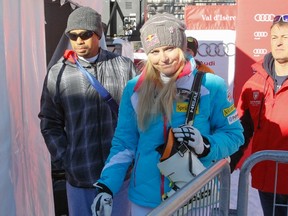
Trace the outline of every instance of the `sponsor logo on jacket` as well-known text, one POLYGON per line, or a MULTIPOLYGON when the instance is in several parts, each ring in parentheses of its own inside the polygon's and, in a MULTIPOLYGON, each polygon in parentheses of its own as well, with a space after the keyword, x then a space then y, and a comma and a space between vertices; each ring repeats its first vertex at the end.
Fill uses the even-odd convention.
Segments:
POLYGON ((235 109, 235 107, 233 103, 230 107, 223 109, 223 115, 226 117, 230 115, 235 109))
POLYGON ((260 92, 258 91, 253 91, 252 94, 252 99, 250 101, 250 105, 253 106, 259 106, 261 103, 260 92))
POLYGON ((228 121, 230 125, 239 120, 239 117, 236 111, 234 114, 227 117, 228 121))
MULTIPOLYGON (((186 102, 178 102, 176 106, 176 112, 182 112, 186 113, 188 108, 188 103, 186 102)), ((199 104, 196 109, 196 112, 194 113, 199 114, 199 104)))

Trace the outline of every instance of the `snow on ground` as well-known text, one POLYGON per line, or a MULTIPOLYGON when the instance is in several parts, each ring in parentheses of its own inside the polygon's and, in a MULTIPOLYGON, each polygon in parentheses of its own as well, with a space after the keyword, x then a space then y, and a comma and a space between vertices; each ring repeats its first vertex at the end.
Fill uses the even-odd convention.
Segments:
MULTIPOLYGON (((251 177, 250 175, 248 198, 248 212, 247 216, 263 216, 262 208, 260 202, 257 190, 251 187, 251 177)), ((230 197, 230 209, 237 209, 237 203, 238 187, 238 183, 240 170, 238 169, 231 174, 231 178, 230 197)))

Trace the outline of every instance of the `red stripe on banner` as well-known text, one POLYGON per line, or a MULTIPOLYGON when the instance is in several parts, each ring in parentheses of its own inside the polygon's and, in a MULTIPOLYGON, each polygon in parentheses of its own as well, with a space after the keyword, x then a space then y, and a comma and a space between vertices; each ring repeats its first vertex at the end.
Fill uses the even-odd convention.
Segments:
POLYGON ((235 30, 236 17, 237 7, 234 5, 214 5, 198 6, 188 5, 185 7, 184 14, 185 22, 188 30, 196 30, 200 29, 204 30, 215 29, 224 29, 235 30))

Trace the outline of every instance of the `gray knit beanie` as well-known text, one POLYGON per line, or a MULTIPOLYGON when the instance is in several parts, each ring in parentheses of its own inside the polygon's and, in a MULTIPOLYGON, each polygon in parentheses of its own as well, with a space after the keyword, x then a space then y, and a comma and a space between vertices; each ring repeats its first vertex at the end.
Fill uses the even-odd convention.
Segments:
POLYGON ((81 30, 89 30, 95 32, 101 39, 102 33, 102 26, 101 15, 91 8, 89 7, 81 7, 76 9, 69 15, 66 28, 65 33, 68 33, 69 31, 78 29, 81 30))
POLYGON ((177 19, 174 15, 166 13, 161 14, 157 14, 149 18, 144 24, 140 30, 141 36, 141 42, 146 54, 148 54, 152 49, 163 46, 173 46, 178 47, 185 51, 186 51, 186 44, 187 44, 185 32, 186 28, 185 24, 181 20, 177 19))

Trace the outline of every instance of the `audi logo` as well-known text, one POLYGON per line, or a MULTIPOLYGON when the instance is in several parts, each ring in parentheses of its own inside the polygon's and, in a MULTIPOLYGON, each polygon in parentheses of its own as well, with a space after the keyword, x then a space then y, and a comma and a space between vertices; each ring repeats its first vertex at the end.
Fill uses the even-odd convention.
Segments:
POLYGON ((257 22, 272 22, 275 16, 274 14, 255 14, 254 16, 254 20, 257 22))
POLYGON ((253 52, 254 56, 258 56, 267 54, 268 50, 267 52, 267 49, 263 49, 257 48, 252 50, 254 51, 253 52))
POLYGON ((198 54, 203 57, 207 57, 208 56, 213 57, 217 56, 221 57, 228 56, 234 56, 235 54, 235 44, 233 43, 226 43, 228 44, 222 43, 201 43, 198 48, 198 54))
POLYGON ((268 32, 254 32, 254 38, 257 39, 263 38, 268 36, 268 32))

